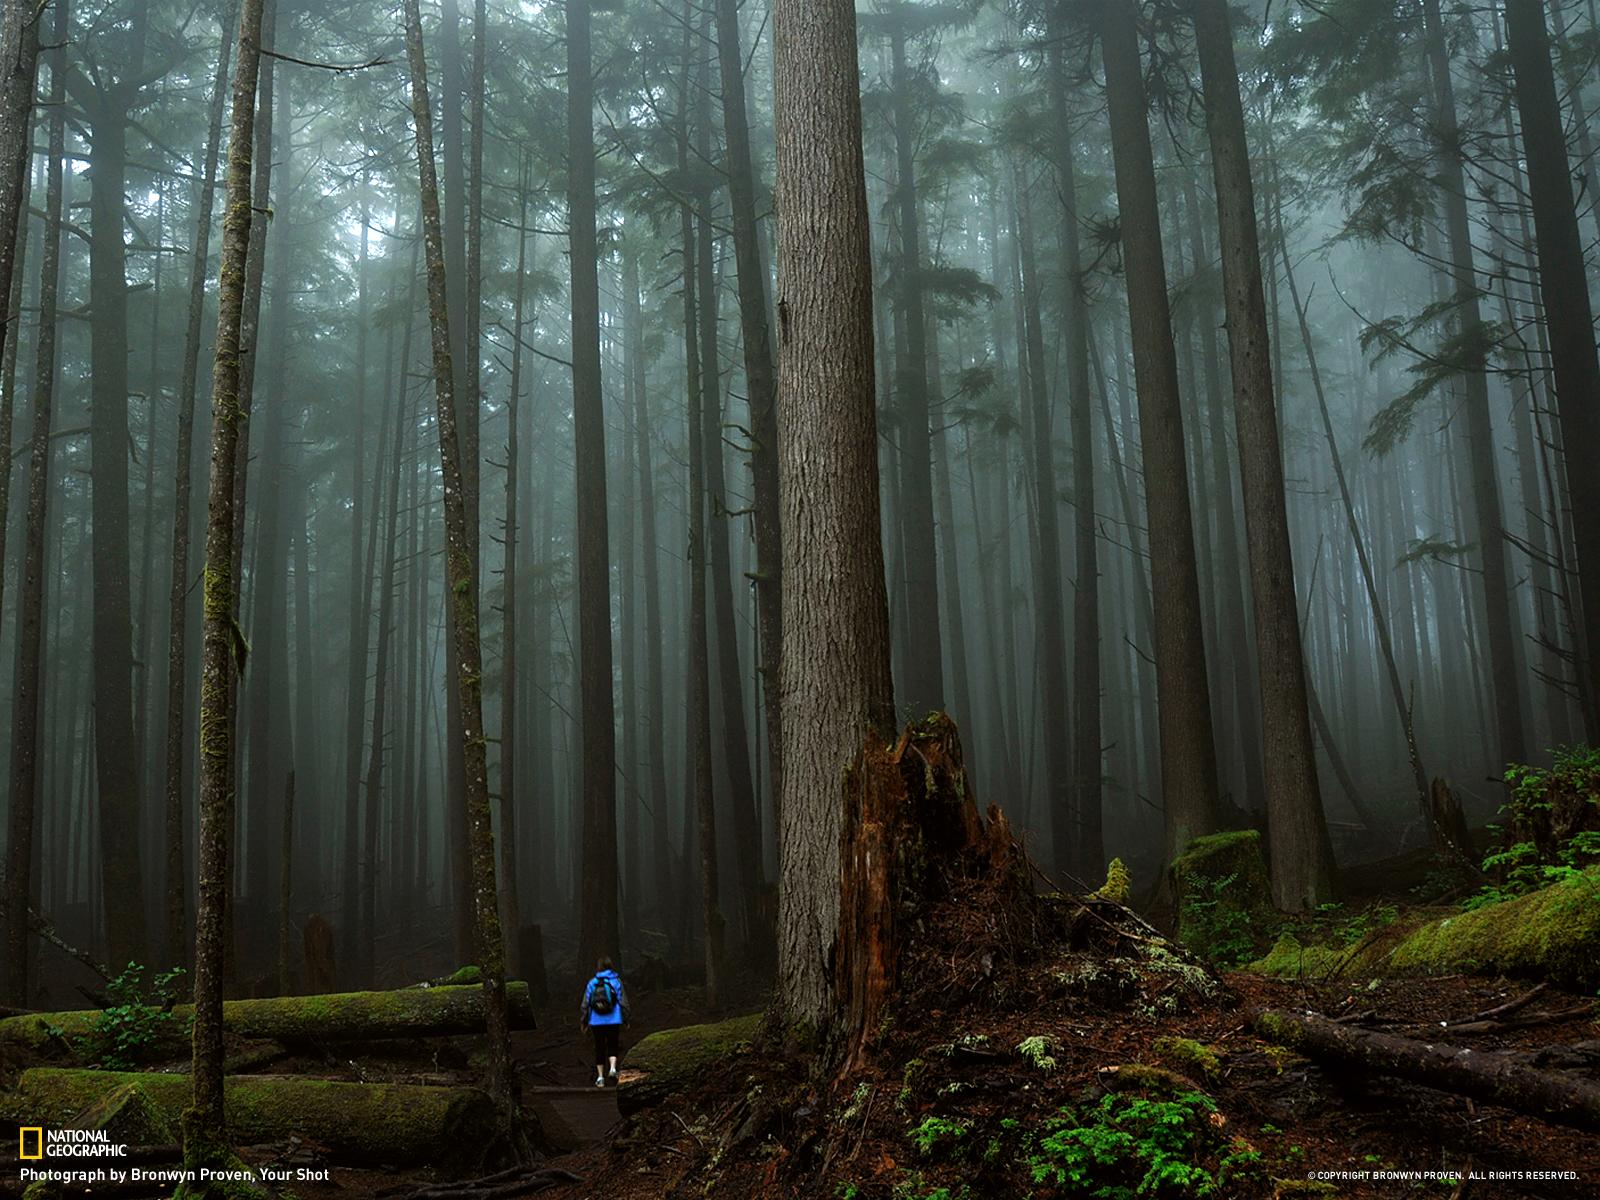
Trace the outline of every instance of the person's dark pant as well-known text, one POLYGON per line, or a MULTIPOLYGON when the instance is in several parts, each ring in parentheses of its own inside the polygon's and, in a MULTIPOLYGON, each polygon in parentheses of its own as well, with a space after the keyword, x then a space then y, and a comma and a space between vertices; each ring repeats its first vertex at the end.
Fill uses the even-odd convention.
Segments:
POLYGON ((604 1070, 609 1067, 609 1059, 619 1055, 620 1025, 591 1025, 595 1048, 595 1063, 599 1069, 604 1070))

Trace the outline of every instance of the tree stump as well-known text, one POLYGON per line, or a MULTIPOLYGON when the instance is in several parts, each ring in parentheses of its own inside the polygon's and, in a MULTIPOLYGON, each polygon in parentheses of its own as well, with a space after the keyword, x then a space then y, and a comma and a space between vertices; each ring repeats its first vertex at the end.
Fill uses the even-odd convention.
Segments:
POLYGON ((319 914, 311 914, 303 930, 303 951, 304 961, 303 982, 305 993, 312 995, 328 993, 334 991, 335 962, 333 929, 327 920, 319 914))
POLYGON ((908 916, 946 893, 957 878, 990 877, 999 883, 1005 895, 1019 899, 1028 894, 1021 851, 1002 812, 991 806, 987 822, 979 815, 964 765, 957 727, 947 715, 938 712, 906 729, 891 747, 869 741, 844 777, 844 817, 841 834, 840 923, 834 964, 837 1025, 833 1049, 843 1074, 859 1065, 897 987, 908 916))

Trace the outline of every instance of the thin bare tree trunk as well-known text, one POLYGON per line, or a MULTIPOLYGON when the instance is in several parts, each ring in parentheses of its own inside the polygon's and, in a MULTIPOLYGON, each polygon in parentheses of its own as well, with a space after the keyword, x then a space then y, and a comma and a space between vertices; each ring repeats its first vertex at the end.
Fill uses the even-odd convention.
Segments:
POLYGON ((185 965, 190 957, 187 938, 188 887, 184 774, 189 667, 188 622, 189 564, 193 466, 193 439, 207 272, 232 41, 232 19, 223 24, 211 99, 206 159, 195 200, 197 215, 191 263, 184 349, 178 388, 174 507, 169 595, 169 640, 167 705, 165 729, 165 912, 166 960, 173 965, 185 965))
POLYGON ((51 429, 55 391, 58 299, 61 280, 64 140, 65 136, 65 49, 70 21, 69 0, 56 0, 51 64, 49 145, 46 169, 46 218, 44 230, 28 482, 28 496, 17 624, 17 664, 13 684, 13 717, 8 797, 8 830, 6 884, 5 999, 11 1005, 27 1007, 30 951, 26 910, 37 890, 35 828, 39 794, 40 707, 43 684, 42 660, 46 563, 46 522, 50 489, 51 429))
MULTIPOLYGON (((1196 0, 1194 15, 1212 156, 1222 256, 1222 271, 1260 683, 1271 875, 1274 903, 1284 911, 1303 911, 1331 899, 1335 880, 1332 851, 1322 807, 1308 707, 1308 692, 1288 523, 1251 172, 1227 0, 1196 0)), ((1218 479, 1218 488, 1231 488, 1229 480, 1218 479)))
POLYGON ((447 585, 458 671, 454 684, 460 703, 477 938, 478 960, 483 979, 488 1066, 487 1087, 522 1159, 527 1155, 519 1130, 515 1078, 510 1053, 502 936, 498 912, 494 845, 482 711, 482 671, 477 608, 458 443, 446 281, 430 101, 423 48, 419 0, 405 0, 405 16, 411 99, 419 166, 419 186, 427 272, 433 369, 444 497, 447 585))
POLYGON ((566 0, 568 68, 568 180, 577 527, 576 558, 583 793, 582 883, 580 893, 579 969, 618 949, 618 914, 615 743, 604 408, 601 389, 591 44, 591 0, 566 0))
MULTIPOLYGON (((242 0, 234 81, 219 283, 219 309, 212 383, 212 452, 203 597, 204 626, 200 704, 200 817, 196 931, 193 1054, 193 1104, 183 1117, 184 1154, 187 1167, 214 1166, 225 1152, 223 1094, 223 980, 233 825, 234 731, 231 697, 243 647, 234 617, 234 507, 240 431, 241 339, 247 284, 247 260, 253 217, 251 189, 256 97, 265 0, 242 0)), ((197 1194, 220 1191, 200 1184, 197 1194)))
POLYGON ((1101 9, 1101 27, 1138 398, 1151 557, 1166 857, 1170 861, 1193 837, 1213 831, 1218 819, 1217 776, 1184 445, 1183 429, 1148 124, 1148 111, 1132 0, 1110 0, 1101 9))
POLYGON ((1549 336, 1563 454, 1568 465, 1567 482, 1581 603, 1578 646, 1586 728, 1591 741, 1600 740, 1600 472, 1592 468, 1600 458, 1600 362, 1597 357, 1582 242, 1579 232, 1560 108, 1551 62, 1549 36, 1540 0, 1505 0, 1505 18, 1537 240, 1540 288, 1549 336))
POLYGON ((768 276, 758 237, 755 189, 738 18, 739 0, 716 0, 716 32, 745 374, 749 405, 757 567, 756 598, 765 725, 774 802, 781 791, 781 733, 777 684, 781 651, 781 535, 778 508, 778 437, 775 372, 768 320, 768 276))

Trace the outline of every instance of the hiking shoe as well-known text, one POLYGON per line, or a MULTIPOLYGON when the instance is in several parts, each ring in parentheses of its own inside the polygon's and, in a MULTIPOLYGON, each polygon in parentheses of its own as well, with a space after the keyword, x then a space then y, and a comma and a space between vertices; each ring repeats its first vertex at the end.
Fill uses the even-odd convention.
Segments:
POLYGON ((607 1086, 606 1079, 602 1076, 595 1079, 594 1086, 597 1088, 602 1088, 607 1086))
POLYGON ((618 1076, 615 1070, 609 1072, 605 1080, 606 1086, 615 1087, 618 1085, 618 1076))

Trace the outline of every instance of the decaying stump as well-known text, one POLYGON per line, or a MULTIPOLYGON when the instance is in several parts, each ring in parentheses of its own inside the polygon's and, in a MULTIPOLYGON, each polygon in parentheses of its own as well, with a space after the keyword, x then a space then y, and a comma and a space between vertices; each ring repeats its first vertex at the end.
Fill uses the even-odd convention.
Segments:
MULTIPOLYGON (((483 1032, 485 1025, 483 990, 479 985, 226 1001, 223 1006, 224 1027, 229 1033, 248 1039, 269 1039, 287 1043, 443 1036, 483 1032)), ((80 1045, 92 1044, 94 1028, 102 1015, 95 1010, 26 1015, 0 1020, 0 1042, 40 1052, 63 1048, 74 1053, 80 1045)), ((527 983, 515 982, 505 985, 512 1028, 533 1028, 534 1016, 527 983)), ((181 1054, 187 1045, 192 1006, 180 1005, 172 1010, 176 1019, 165 1043, 152 1046, 152 1055, 181 1054)))
MULTIPOLYGON (((288 1076, 233 1076, 224 1081, 227 1134, 235 1145, 279 1142, 295 1134, 323 1146, 335 1161, 352 1164, 429 1165, 449 1171, 475 1171, 501 1134, 495 1107, 487 1095, 476 1088, 347 1083, 288 1076)), ((75 1125, 82 1114, 131 1084, 174 1129, 191 1098, 191 1081, 188 1075, 37 1068, 22 1073, 15 1089, 0 1102, 0 1111, 19 1120, 58 1127, 75 1125)))
POLYGON ((1543 1118, 1548 1121, 1590 1131, 1600 1130, 1600 1086, 1568 1074, 1533 1068, 1507 1053, 1475 1051, 1469 1048, 1400 1037, 1337 1023, 1321 1016, 1268 1010, 1256 1012, 1252 1023, 1258 1035, 1316 1061, 1393 1076, 1543 1118))
POLYGON ((1022 853, 1003 814, 991 805, 987 822, 979 815, 965 768, 957 728, 948 715, 936 714, 906 729, 892 746, 866 744, 845 777, 845 807, 841 835, 840 925, 835 961, 835 990, 842 1016, 837 1045, 842 1071, 857 1066, 898 985, 906 917, 947 892, 955 878, 990 877, 1001 884, 1000 903, 1029 895, 1022 853))
POLYGON ((303 986, 306 993, 315 994, 332 992, 334 988, 335 961, 333 929, 327 920, 319 914, 313 914, 308 918, 303 931, 303 955, 304 959, 303 986))
POLYGON ((1474 852, 1472 838, 1459 799, 1441 777, 1435 777, 1431 783, 1428 794, 1428 809, 1431 837, 1436 853, 1446 861, 1458 864, 1474 875, 1480 874, 1477 856, 1474 852))

